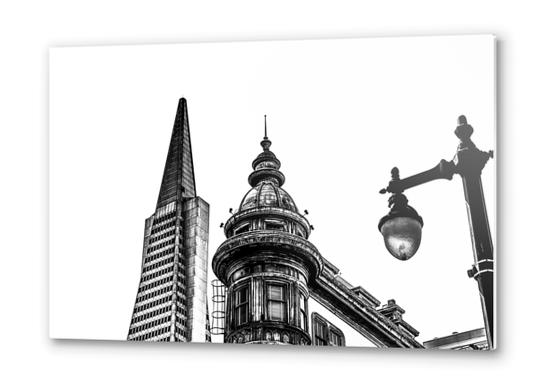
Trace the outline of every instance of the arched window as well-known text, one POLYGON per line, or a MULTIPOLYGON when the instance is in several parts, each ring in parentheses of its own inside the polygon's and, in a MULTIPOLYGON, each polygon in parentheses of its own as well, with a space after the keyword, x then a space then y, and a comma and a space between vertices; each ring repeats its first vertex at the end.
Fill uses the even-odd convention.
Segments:
POLYGON ((335 327, 331 327, 329 333, 329 345, 336 346, 344 346, 344 336, 341 331, 335 328, 335 327))
POLYGON ((313 345, 345 346, 345 338, 343 332, 338 328, 332 324, 323 317, 317 313, 313 311, 312 316, 312 321, 313 345))

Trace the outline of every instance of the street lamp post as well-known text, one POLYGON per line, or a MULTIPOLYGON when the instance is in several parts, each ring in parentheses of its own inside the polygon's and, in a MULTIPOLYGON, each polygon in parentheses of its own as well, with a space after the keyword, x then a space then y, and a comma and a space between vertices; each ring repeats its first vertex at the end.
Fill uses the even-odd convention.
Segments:
POLYGON ((486 152, 480 151, 470 139, 474 129, 467 123, 465 116, 459 116, 455 135, 461 140, 453 161, 441 160, 438 165, 431 169, 404 179, 399 179, 399 172, 397 168, 392 169, 392 178, 387 187, 379 192, 383 194, 387 192, 392 194, 389 200, 390 212, 380 220, 378 227, 383 236, 387 248, 393 256, 401 260, 407 260, 415 254, 420 244, 423 221, 414 209, 407 204, 408 200, 402 193, 407 189, 438 179, 446 179, 451 180, 454 174, 459 174, 462 178, 474 257, 474 265, 467 275, 477 280, 482 307, 488 344, 490 349, 494 347, 494 334, 493 307, 494 301, 493 248, 483 191, 481 179, 481 173, 488 160, 493 157, 493 151, 486 152))

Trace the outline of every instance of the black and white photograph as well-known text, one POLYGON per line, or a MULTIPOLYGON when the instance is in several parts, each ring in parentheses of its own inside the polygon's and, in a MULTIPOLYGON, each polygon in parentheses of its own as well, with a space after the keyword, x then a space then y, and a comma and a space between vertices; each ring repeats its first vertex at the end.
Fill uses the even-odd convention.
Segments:
POLYGON ((56 47, 49 50, 50 174, 49 336, 54 339, 176 343, 291 345, 306 348, 357 347, 488 351, 497 348, 496 326, 497 216, 496 41, 494 34, 444 36, 363 38, 72 47, 56 47))
POLYGON ((2 329, 0 383, 108 384, 191 383, 213 384, 472 383, 494 384, 539 382, 537 320, 542 317, 538 295, 542 258, 538 256, 541 126, 539 91, 542 87, 541 4, 523 1, 337 0, 203 0, 109 1, 23 0, 0 2, 0 156, 2 167, 0 208, 2 329))

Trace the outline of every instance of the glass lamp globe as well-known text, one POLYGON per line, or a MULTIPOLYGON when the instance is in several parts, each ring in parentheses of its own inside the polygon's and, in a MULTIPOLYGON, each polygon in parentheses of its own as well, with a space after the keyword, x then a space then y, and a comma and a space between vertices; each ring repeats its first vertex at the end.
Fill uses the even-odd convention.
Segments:
POLYGON ((414 218, 406 216, 399 216, 397 217, 390 217, 383 223, 380 230, 383 236, 385 245, 388 251, 395 257, 400 260, 408 260, 414 255, 420 246, 422 231, 422 225, 420 221, 414 218))
POLYGON ((408 200, 401 192, 393 195, 389 200, 391 211, 379 221, 378 228, 384 239, 385 245, 389 252, 395 257, 400 260, 408 260, 414 255, 420 246, 423 224, 423 220, 418 214, 414 208, 407 204, 408 200))

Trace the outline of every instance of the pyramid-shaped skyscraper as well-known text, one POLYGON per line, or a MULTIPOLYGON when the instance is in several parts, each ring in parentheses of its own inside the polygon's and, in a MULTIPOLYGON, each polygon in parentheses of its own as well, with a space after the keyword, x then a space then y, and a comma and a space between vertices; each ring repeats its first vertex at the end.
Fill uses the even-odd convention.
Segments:
POLYGON ((128 340, 135 340, 174 342, 202 342, 211 341, 207 305, 207 272, 209 213, 209 205, 196 194, 195 180, 186 99, 181 98, 179 102, 155 212, 145 222, 145 228, 140 282, 128 335, 128 340))

